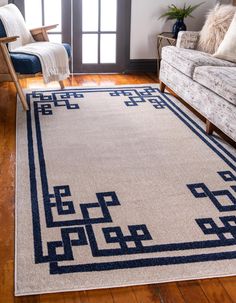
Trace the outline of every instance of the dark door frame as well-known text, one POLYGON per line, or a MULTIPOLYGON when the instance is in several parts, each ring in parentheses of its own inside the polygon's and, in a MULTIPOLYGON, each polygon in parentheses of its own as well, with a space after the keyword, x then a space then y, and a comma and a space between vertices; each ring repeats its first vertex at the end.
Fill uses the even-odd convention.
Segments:
MULTIPOLYGON (((117 55, 117 64, 82 64, 82 5, 82 0, 77 0, 73 2, 74 4, 73 11, 79 14, 73 17, 73 24, 74 32, 72 36, 73 38, 73 47, 74 69, 74 73, 97 73, 101 72, 105 73, 114 72, 124 72, 129 62, 130 52, 130 40, 131 18, 131 0, 117 0, 118 9, 117 10, 117 47, 116 51, 117 55)), ((98 33, 101 34, 100 27, 100 21, 99 26, 98 33)), ((97 47, 100 48, 99 42, 97 47)), ((103 33, 110 33, 108 32, 102 32, 103 33)))

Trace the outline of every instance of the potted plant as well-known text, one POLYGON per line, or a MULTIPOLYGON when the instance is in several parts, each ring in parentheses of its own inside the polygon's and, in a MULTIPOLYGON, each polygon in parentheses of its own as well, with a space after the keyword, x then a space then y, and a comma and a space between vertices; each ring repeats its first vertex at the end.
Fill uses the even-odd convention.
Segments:
POLYGON ((203 2, 196 5, 187 5, 186 2, 182 8, 180 8, 173 4, 169 6, 168 7, 168 11, 162 15, 161 16, 160 18, 165 18, 168 20, 176 20, 175 24, 173 25, 172 32, 174 36, 174 38, 177 38, 179 31, 186 31, 187 28, 184 22, 184 19, 187 17, 193 17, 192 14, 193 11, 203 4, 203 2))

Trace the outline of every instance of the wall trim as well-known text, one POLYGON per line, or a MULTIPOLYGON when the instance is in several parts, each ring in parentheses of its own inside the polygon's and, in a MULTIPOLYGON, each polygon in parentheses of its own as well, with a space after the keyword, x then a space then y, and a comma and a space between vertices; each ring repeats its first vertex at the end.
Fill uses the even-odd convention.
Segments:
POLYGON ((157 71, 157 60, 155 59, 130 59, 128 63, 126 68, 125 73, 156 73, 157 71))

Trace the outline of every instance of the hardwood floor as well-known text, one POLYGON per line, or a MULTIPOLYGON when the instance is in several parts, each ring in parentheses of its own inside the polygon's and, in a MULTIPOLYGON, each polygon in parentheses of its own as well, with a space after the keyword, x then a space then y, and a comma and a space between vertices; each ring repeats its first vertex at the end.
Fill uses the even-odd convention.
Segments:
MULTIPOLYGON (((12 84, 6 83, 0 85, 0 187, 1 191, 0 196, 0 296, 0 303, 55 303, 127 303, 207 303, 223 303, 236 302, 236 277, 221 278, 161 284, 122 288, 112 289, 55 294, 21 297, 14 297, 13 293, 14 273, 14 206, 15 184, 15 160, 16 156, 15 145, 15 115, 16 113, 15 90, 12 84)), ((155 76, 145 75, 84 75, 82 76, 77 76, 67 81, 66 86, 78 85, 83 86, 130 84, 141 84, 155 82, 155 76)), ((31 79, 22 81, 23 86, 28 88, 45 87, 40 77, 31 79)))

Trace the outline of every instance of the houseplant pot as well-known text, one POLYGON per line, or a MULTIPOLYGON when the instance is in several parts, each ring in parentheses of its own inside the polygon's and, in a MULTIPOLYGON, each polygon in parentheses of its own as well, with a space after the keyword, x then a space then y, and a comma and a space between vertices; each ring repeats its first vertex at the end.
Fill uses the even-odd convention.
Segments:
POLYGON ((193 17, 192 14, 193 11, 201 5, 203 4, 203 2, 198 4, 191 6, 193 5, 189 5, 183 4, 185 5, 181 8, 173 4, 169 6, 167 12, 166 12, 159 18, 166 18, 166 20, 176 20, 175 24, 173 26, 172 31, 174 38, 177 38, 179 32, 182 31, 186 31, 187 28, 184 22, 184 19, 187 17, 193 17))
POLYGON ((181 31, 186 31, 187 29, 186 25, 185 24, 183 19, 177 19, 177 20, 174 24, 172 28, 173 37, 176 38, 178 37, 178 33, 181 31))

